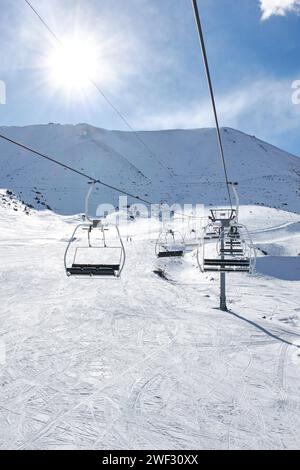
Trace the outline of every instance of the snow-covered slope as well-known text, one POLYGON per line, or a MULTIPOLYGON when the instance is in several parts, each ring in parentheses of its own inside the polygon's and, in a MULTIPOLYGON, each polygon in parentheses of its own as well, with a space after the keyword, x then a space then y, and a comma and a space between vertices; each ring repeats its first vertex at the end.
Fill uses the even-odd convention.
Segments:
POLYGON ((217 310, 219 291, 219 275, 202 275, 196 267, 195 253, 189 253, 184 259, 175 261, 157 260, 153 251, 159 223, 143 219, 131 223, 128 228, 130 237, 124 240, 128 258, 121 281, 80 280, 66 277, 63 265, 63 254, 76 220, 46 211, 29 210, 3 193, 0 202, 0 317, 1 325, 0 350, 0 449, 298 449, 300 444, 300 364, 299 349, 300 327, 299 292, 300 275, 298 254, 300 239, 299 215, 274 209, 251 206, 241 207, 241 220, 248 225, 259 248, 265 248, 270 256, 265 256, 261 250, 256 276, 234 274, 227 276, 229 314, 217 310), (166 280, 153 272, 163 268, 166 280), (279 246, 284 257, 273 256, 279 246))
MULTIPOLYGON (((138 133, 138 137, 133 133, 102 130, 83 123, 75 126, 50 124, 45 126, 12 127, 1 127, 0 132, 12 138, 106 182, 157 202, 164 200, 168 202, 218 204, 226 202, 226 193, 223 181, 223 172, 219 157, 215 129, 158 131, 138 133)), ((229 178, 240 183, 239 190, 242 204, 256 204, 282 208, 292 211, 299 211, 300 173, 300 159, 291 155, 253 137, 232 129, 224 128, 222 132, 225 147, 229 178)), ((0 141, 0 187, 12 190, 22 200, 38 209, 48 207, 61 214, 75 214, 83 211, 84 201, 87 185, 85 180, 48 162, 40 159, 4 141, 0 141)), ((118 205, 118 194, 101 186, 93 203, 110 202, 118 205)))

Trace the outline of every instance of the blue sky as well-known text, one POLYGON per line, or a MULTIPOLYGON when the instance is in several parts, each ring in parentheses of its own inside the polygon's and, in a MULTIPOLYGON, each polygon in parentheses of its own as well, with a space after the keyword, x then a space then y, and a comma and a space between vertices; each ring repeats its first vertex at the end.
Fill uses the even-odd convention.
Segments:
MULTIPOLYGON (((64 39, 78 33, 81 38, 89 38, 96 47, 97 68, 92 77, 136 129, 158 129, 207 127, 213 125, 213 121, 190 0, 91 0, 30 0, 60 38, 64 39)), ((300 135, 299 130, 300 106, 292 103, 292 82, 300 79, 300 0, 198 0, 203 24, 221 124, 253 134, 300 156, 300 135)), ((1 39, 0 44, 0 79, 6 83, 7 103, 0 106, 0 125, 22 125, 53 122, 68 123, 87 122, 96 126, 113 129, 126 129, 118 117, 88 82, 82 89, 67 93, 66 89, 56 86, 49 74, 48 59, 57 45, 23 0, 0 0, 1 13, 0 22, 1 39)))

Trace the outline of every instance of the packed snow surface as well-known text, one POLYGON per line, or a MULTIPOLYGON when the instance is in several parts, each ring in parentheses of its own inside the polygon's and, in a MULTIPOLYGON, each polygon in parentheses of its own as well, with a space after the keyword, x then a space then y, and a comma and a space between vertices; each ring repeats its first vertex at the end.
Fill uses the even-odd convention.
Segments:
POLYGON ((252 205, 242 207, 241 222, 247 224, 260 251, 256 276, 237 274, 227 275, 229 313, 217 309, 219 276, 200 274, 194 252, 190 251, 182 260, 157 260, 154 253, 155 240, 159 229, 158 223, 141 218, 121 227, 125 242, 127 261, 121 280, 82 280, 65 277, 63 258, 66 243, 80 218, 59 216, 49 211, 26 211, 20 203, 3 203, 0 209, 0 283, 1 287, 0 386, 0 448, 6 449, 294 449, 300 446, 300 305, 299 299, 300 277, 300 216, 290 212, 252 205), (163 278, 153 271, 163 272, 163 278))
MULTIPOLYGON (((200 274, 196 259, 194 228, 199 236, 199 222, 174 220, 174 225, 185 237, 189 249, 184 259, 158 260, 155 255, 155 244, 159 231, 159 222, 142 217, 127 221, 122 216, 120 227, 125 245, 127 260, 121 280, 103 280, 66 278, 63 262, 65 248, 84 208, 84 199, 88 186, 83 179, 4 141, 0 142, 0 188, 8 188, 0 192, 0 322, 0 449, 294 449, 300 446, 300 237, 299 192, 300 160, 256 138, 225 127, 222 132, 230 180, 238 182, 242 205, 240 219, 250 230, 258 252, 257 271, 254 276, 236 273, 227 275, 228 314, 219 310, 219 274, 200 274)), ((203 203, 208 207, 228 203, 215 132, 211 129, 138 133, 139 143, 133 133, 103 130, 88 125, 66 126, 51 124, 46 126, 9 127, 0 129, 1 133, 96 178, 154 202, 203 203)), ((100 202, 118 204, 118 193, 98 187, 91 202, 92 211, 100 202)), ((208 252, 215 253, 214 243, 209 243, 208 252)))

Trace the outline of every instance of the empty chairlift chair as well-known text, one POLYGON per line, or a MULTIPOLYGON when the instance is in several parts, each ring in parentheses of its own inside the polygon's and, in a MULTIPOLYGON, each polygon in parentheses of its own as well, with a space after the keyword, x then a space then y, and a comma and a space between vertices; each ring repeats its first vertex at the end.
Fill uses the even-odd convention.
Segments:
POLYGON ((183 257, 185 253, 185 244, 183 236, 180 232, 169 229, 166 231, 161 233, 156 243, 156 247, 155 251, 158 258, 181 257, 183 257))
POLYGON ((192 216, 188 216, 188 225, 187 230, 184 235, 184 239, 186 250, 186 251, 190 251, 198 247, 199 243, 199 235, 201 232, 201 228, 197 227, 197 223, 196 219, 192 216))
POLYGON ((123 269, 125 261, 125 250, 117 226, 113 226, 103 225, 101 221, 92 225, 88 224, 81 224, 76 227, 70 240, 65 253, 65 269, 68 276, 83 277, 112 277, 119 278, 123 269), (111 235, 114 231, 114 236, 111 235))
POLYGON ((99 220, 93 220, 89 218, 87 208, 89 199, 93 185, 88 194, 86 205, 86 223, 79 224, 75 229, 66 249, 64 259, 64 263, 67 276, 72 276, 80 278, 120 278, 123 269, 125 264, 125 251, 121 236, 117 225, 110 225, 99 220))
POLYGON ((192 229, 188 231, 184 238, 186 251, 190 251, 193 250, 199 246, 199 237, 198 233, 196 229, 192 229))
POLYGON ((205 235, 205 239, 208 240, 215 239, 219 239, 220 231, 220 227, 216 225, 210 224, 210 226, 205 235))
POLYGON ((221 244, 221 240, 219 240, 218 247, 218 255, 224 255, 241 256, 246 255, 247 249, 246 241, 242 238, 240 233, 239 226, 236 224, 229 227, 229 229, 225 231, 224 236, 224 242, 222 247, 221 244))

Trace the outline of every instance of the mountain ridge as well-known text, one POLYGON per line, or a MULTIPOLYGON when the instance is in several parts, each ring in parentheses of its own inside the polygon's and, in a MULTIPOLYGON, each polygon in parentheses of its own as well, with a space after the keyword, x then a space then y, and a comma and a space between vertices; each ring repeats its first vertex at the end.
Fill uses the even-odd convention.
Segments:
MULTIPOLYGON (((8 137, 44 153, 60 161, 107 183, 158 203, 162 200, 172 203, 203 203, 207 205, 227 204, 223 170, 219 155, 215 129, 207 128, 201 129, 153 131, 126 132, 103 129, 83 123, 66 125, 50 123, 46 124, 23 126, 1 127, 0 132, 8 137)), ((299 212, 300 180, 300 158, 241 131, 226 127, 221 129, 229 177, 232 181, 238 181, 241 204, 249 205, 254 204, 280 208, 295 212, 299 212)), ((50 206, 53 211, 66 215, 83 212, 84 199, 88 186, 80 177, 60 168, 2 140, 0 140, 0 187, 13 191, 19 199, 40 210, 50 206)), ((96 199, 91 202, 94 206, 100 202, 112 203, 118 206, 118 194, 108 189, 100 188, 96 199)))

